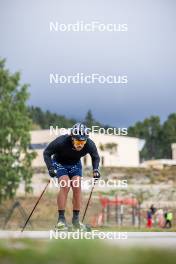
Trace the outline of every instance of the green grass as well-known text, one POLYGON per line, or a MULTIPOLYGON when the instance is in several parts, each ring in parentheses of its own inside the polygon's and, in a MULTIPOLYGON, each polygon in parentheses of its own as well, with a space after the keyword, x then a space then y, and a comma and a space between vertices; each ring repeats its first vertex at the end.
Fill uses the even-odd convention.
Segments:
POLYGON ((170 250, 166 250, 138 248, 120 248, 114 245, 109 244, 101 241, 75 240, 58 240, 49 242, 36 240, 7 240, 3 241, 0 241, 0 264, 11 264, 9 263, 17 264, 39 264, 37 263, 46 264, 53 264, 57 263, 66 264, 100 264, 116 264, 114 263, 123 264, 148 264, 150 263, 161 264, 163 263, 172 264, 176 263, 176 252, 170 250))

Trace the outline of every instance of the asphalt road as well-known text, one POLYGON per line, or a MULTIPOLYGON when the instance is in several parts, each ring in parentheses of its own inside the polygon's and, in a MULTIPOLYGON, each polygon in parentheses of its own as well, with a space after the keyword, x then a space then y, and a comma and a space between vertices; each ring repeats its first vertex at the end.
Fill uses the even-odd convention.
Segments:
POLYGON ((149 247, 170 248, 176 248, 176 232, 106 232, 94 231, 93 233, 65 232, 56 232, 52 230, 48 231, 25 231, 22 233, 19 231, 6 231, 2 230, 4 231, 0 231, 0 239, 22 238, 41 239, 47 240, 60 239, 83 239, 81 238, 90 239, 97 239, 120 246, 125 247, 149 247))

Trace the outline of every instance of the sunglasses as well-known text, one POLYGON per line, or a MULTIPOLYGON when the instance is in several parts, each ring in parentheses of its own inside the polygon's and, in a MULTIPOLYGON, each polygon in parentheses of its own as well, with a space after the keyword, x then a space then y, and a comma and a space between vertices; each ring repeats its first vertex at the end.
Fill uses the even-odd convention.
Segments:
POLYGON ((74 144, 77 145, 84 145, 86 142, 86 140, 79 140, 73 139, 74 144))

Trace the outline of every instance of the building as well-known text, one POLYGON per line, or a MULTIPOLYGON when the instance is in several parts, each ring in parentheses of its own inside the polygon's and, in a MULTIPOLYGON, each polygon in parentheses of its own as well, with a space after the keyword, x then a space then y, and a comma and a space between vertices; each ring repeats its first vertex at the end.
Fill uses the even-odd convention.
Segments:
MULTIPOLYGON (((94 134, 95 135, 90 135, 90 137, 95 143, 97 147, 100 157, 100 166, 104 166, 137 167, 139 166, 140 160, 139 153, 144 145, 144 140, 132 137, 101 134, 94 134)), ((33 163, 33 167, 44 167, 45 165, 43 158, 43 150, 48 144, 50 142, 60 135, 60 130, 58 130, 58 134, 53 133, 49 130, 40 130, 36 131, 31 131, 31 142, 30 149, 37 151, 37 156, 33 163)), ((91 159, 89 155, 86 155, 82 160, 82 164, 85 166, 91 166, 91 159)))
POLYGON ((155 160, 149 160, 145 161, 142 163, 142 167, 146 167, 150 168, 161 169, 166 168, 164 167, 176 166, 176 160, 168 159, 157 159, 155 160))
POLYGON ((176 160, 176 143, 174 143, 171 145, 172 151, 172 159, 175 160, 176 160))
POLYGON ((142 164, 143 167, 147 167, 151 168, 162 169, 165 167, 176 166, 176 143, 172 143, 174 144, 171 144, 172 152, 172 159, 156 159, 144 161, 142 164))

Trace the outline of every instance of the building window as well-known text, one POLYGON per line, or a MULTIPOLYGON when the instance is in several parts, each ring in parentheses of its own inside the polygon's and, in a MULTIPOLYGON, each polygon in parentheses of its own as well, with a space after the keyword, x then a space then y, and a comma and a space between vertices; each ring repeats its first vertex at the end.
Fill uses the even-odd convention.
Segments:
POLYGON ((47 147, 48 143, 39 143, 35 144, 31 144, 29 145, 29 149, 37 149, 35 150, 40 149, 45 149, 47 147))
POLYGON ((84 166, 87 166, 87 156, 84 156, 83 160, 84 166))
POLYGON ((104 164, 104 157, 102 155, 101 160, 101 165, 103 168, 104 164))
POLYGON ((113 142, 112 143, 108 143, 104 144, 100 143, 99 147, 101 151, 107 151, 112 155, 119 153, 118 152, 118 144, 117 144, 113 142))

